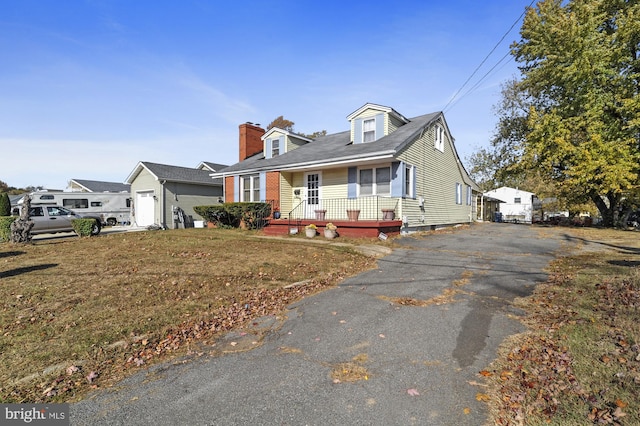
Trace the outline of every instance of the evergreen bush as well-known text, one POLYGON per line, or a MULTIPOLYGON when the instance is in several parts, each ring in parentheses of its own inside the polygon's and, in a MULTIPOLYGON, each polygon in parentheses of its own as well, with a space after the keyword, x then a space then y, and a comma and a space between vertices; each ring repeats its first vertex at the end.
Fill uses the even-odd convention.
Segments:
POLYGON ((96 221, 92 218, 84 218, 80 219, 72 219, 71 222, 73 228, 76 233, 77 234, 82 237, 91 236, 93 227, 94 227, 96 221))
POLYGON ((0 194, 0 216, 10 216, 11 214, 11 205, 9 197, 7 193, 4 193, 0 194))
POLYGON ((213 223, 218 227, 224 228, 239 227, 242 221, 248 229, 259 229, 263 227, 271 213, 271 205, 267 203, 236 202, 234 203, 226 203, 213 205, 195 206, 194 211, 206 220, 213 223))
POLYGON ((10 241, 11 235, 11 231, 10 227, 13 222, 19 217, 15 216, 0 216, 0 241, 5 242, 10 241))

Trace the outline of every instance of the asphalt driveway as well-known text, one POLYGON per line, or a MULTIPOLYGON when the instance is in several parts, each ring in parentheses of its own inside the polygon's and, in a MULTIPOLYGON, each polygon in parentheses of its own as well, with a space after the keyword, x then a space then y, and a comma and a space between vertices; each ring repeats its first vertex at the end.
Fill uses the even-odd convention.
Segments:
POLYGON ((505 337, 524 330, 517 317, 522 313, 510 305, 513 298, 530 294, 536 284, 546 280, 544 269, 559 252, 562 240, 560 231, 512 224, 480 224, 467 229, 399 239, 401 247, 379 261, 379 268, 348 279, 341 286, 292 304, 284 319, 264 318, 242 333, 232 333, 211 348, 217 355, 209 355, 206 348, 200 348, 204 355, 156 366, 127 379, 114 389, 102 390, 71 407, 71 425, 477 425, 486 420, 486 406, 475 397, 485 391, 477 374, 495 358, 497 347, 505 337))

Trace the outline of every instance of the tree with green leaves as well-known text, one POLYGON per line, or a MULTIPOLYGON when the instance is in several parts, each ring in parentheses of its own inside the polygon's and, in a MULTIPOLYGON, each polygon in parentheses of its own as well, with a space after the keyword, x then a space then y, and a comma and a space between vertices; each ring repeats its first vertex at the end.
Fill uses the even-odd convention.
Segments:
POLYGON ((553 182, 559 194, 575 205, 589 200, 596 204, 606 226, 614 225, 618 213, 623 207, 628 208, 638 198, 640 159, 640 2, 624 0, 542 0, 536 7, 528 10, 521 29, 521 40, 513 45, 513 53, 520 66, 522 77, 516 88, 529 99, 529 109, 526 115, 526 133, 522 141, 522 153, 518 164, 530 170, 535 169, 547 182, 553 182))
POLYGON ((527 133, 527 114, 529 110, 531 100, 526 97, 526 93, 520 90, 517 80, 513 79, 506 82, 502 85, 500 102, 494 106, 494 112, 499 119, 489 148, 483 148, 479 149, 466 159, 470 174, 474 180, 485 192, 502 186, 517 187, 533 192, 530 188, 525 187, 528 171, 518 166, 523 152, 523 142, 527 133))

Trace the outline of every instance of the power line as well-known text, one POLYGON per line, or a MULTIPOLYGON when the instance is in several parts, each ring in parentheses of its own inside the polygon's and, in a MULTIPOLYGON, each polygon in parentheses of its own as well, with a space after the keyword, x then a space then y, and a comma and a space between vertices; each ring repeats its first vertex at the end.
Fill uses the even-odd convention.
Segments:
MULTIPOLYGON (((518 18, 517 18, 511 26, 496 44, 493 48, 485 57, 463 84, 455 93, 448 102, 443 109, 445 112, 463 89, 475 75, 493 53, 504 40, 507 36, 520 21, 525 14, 528 8, 530 8, 536 0, 532 0, 528 7, 527 6, 518 18)), ((476 84, 472 89, 478 86, 478 85, 488 74, 487 72, 476 84)), ((505 59, 503 57, 498 63, 505 59)), ((469 93, 469 90, 465 95, 469 93)), ((496 67, 494 66, 492 69, 496 67)))
POLYGON ((483 81, 502 63, 501 69, 513 59, 511 58, 510 60, 503 63, 503 61, 510 56, 511 52, 507 52, 499 61, 480 78, 472 87, 454 101, 449 103, 450 109, 454 106, 465 97, 471 93, 477 88, 478 88, 483 81))

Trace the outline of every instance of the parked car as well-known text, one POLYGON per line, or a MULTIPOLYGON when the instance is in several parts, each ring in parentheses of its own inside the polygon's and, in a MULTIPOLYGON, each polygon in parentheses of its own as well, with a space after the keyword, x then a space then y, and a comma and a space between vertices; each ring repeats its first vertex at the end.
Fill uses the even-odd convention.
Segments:
MULTIPOLYGON (((98 235, 101 230, 101 221, 98 216, 84 215, 80 215, 70 210, 60 206, 54 205, 31 205, 29 212, 30 220, 34 222, 34 226, 30 232, 35 235, 45 233, 74 232, 71 220, 83 218, 90 218, 95 219, 95 223, 92 229, 91 235, 98 235)), ((13 213, 19 215, 19 208, 15 208, 13 213)))

